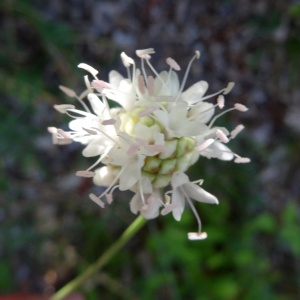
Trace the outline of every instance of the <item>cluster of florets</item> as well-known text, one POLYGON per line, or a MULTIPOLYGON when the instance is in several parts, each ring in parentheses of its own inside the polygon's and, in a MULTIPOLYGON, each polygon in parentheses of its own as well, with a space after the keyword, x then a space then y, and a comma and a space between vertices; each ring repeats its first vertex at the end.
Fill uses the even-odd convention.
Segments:
POLYGON ((219 92, 205 96, 208 86, 207 82, 199 81, 184 91, 185 84, 192 62, 200 57, 200 52, 196 51, 188 66, 181 85, 176 72, 182 70, 172 58, 167 58, 166 62, 170 70, 157 73, 150 62, 154 49, 136 50, 137 55, 141 60, 141 69, 136 68, 135 61, 123 52, 121 58, 128 72, 128 78, 125 78, 116 71, 110 71, 108 83, 97 78, 98 71, 84 63, 77 65, 92 75, 94 79, 90 82, 88 75, 84 77, 87 89, 79 96, 71 89, 61 86, 59 88, 69 96, 77 99, 85 110, 78 110, 72 105, 54 105, 57 110, 73 118, 69 125, 70 131, 49 127, 55 144, 65 144, 76 141, 86 145, 82 155, 86 157, 98 157, 97 161, 86 170, 76 172, 78 176, 92 177, 96 185, 107 187, 101 195, 90 194, 90 198, 102 208, 113 202, 113 191, 117 188, 122 191, 130 190, 135 194, 130 202, 130 208, 133 213, 139 213, 149 219, 172 212, 175 219, 180 221, 186 202, 195 214, 198 224, 198 231, 189 233, 189 239, 204 239, 207 233, 201 231, 201 222, 192 200, 207 203, 218 204, 218 199, 201 187, 203 180, 191 182, 185 173, 189 167, 196 163, 200 156, 225 160, 233 160, 237 163, 245 163, 251 161, 234 153, 225 145, 245 127, 239 125, 230 132, 226 128, 214 126, 216 120, 225 113, 232 110, 247 111, 244 105, 237 103, 233 107, 223 111, 225 97, 235 85, 231 82, 219 92), (216 105, 205 101, 216 96, 216 105), (152 75, 146 73, 145 62, 151 71, 152 75), (89 102, 89 106, 83 101, 86 97, 89 102), (217 108, 220 112, 214 115, 217 108), (112 102, 118 104, 112 106, 112 102))

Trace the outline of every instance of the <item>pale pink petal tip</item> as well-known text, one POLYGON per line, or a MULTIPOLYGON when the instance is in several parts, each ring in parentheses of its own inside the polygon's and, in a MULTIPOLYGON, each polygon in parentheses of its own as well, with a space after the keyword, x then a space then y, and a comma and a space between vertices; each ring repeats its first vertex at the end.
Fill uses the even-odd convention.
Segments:
POLYGON ((205 232, 189 232, 188 235, 188 239, 191 240, 203 240, 207 238, 207 233, 205 232))

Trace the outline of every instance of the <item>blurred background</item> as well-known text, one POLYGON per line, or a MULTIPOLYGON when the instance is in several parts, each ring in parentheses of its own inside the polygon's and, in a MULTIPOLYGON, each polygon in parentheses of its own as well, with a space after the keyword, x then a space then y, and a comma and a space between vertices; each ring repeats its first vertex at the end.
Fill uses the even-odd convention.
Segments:
MULTIPOLYGON (((193 0, 129 0, 125 1, 67 0, 1 0, 0 5, 0 205, 0 294, 23 293, 49 295, 82 271, 110 245, 135 218, 129 210, 128 202, 130 195, 121 194, 112 206, 103 210, 89 200, 88 195, 95 188, 90 180, 76 177, 75 172, 90 165, 94 161, 81 156, 82 147, 79 143, 63 146, 52 145, 51 137, 47 130, 48 125, 67 129, 68 119, 53 110, 53 104, 72 103, 57 87, 60 83, 80 93, 84 87, 83 76, 86 73, 76 67, 80 62, 88 63, 100 71, 99 78, 106 80, 110 70, 115 69, 127 75, 119 56, 122 51, 135 58, 135 49, 153 47, 156 51, 151 60, 158 71, 166 68, 165 59, 171 55, 184 69, 196 50, 201 50, 201 58, 193 64, 187 86, 199 80, 208 80, 210 94, 224 87, 232 80, 237 84, 226 99, 228 108, 238 101, 251 108, 247 113, 231 112, 219 122, 231 129, 242 122, 246 128, 230 146, 236 152, 253 160, 250 164, 242 165, 214 160, 201 159, 190 171, 190 178, 205 178, 204 188, 219 198, 219 206, 196 204, 208 236, 207 240, 196 242, 188 241, 186 234, 197 225, 191 211, 185 210, 181 223, 176 222, 170 215, 150 221, 99 274, 82 286, 80 293, 87 299, 277 299, 300 299, 300 110, 300 5, 298 1, 250 0, 199 1, 193 0)), ((182 79, 184 70, 178 75, 182 79)))

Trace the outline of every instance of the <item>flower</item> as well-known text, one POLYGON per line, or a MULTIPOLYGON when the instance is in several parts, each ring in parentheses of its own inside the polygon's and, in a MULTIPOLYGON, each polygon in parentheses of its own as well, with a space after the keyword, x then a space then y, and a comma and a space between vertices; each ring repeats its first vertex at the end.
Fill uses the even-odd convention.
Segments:
POLYGON ((245 163, 251 161, 234 153, 225 145, 239 133, 244 127, 240 125, 230 132, 226 128, 214 126, 216 119, 231 110, 247 111, 244 105, 237 103, 233 107, 215 114, 215 110, 223 110, 225 103, 225 97, 235 85, 230 82, 223 90, 211 95, 205 95, 209 85, 204 81, 199 81, 184 91, 186 81, 192 62, 200 57, 200 52, 196 51, 187 68, 181 84, 176 73, 182 69, 173 58, 167 58, 166 62, 169 66, 169 70, 158 73, 149 61, 155 49, 136 50, 137 55, 141 60, 141 69, 137 68, 134 60, 122 52, 121 56, 122 62, 127 69, 128 79, 115 71, 110 71, 108 83, 97 78, 98 71, 86 64, 82 63, 78 65, 93 76, 92 82, 85 76, 86 90, 79 96, 72 90, 66 87, 59 86, 64 93, 80 102, 84 110, 76 109, 74 105, 55 105, 55 109, 70 116, 73 120, 69 123, 70 132, 50 126, 49 130, 53 136, 53 142, 57 144, 65 144, 75 141, 85 145, 83 152, 84 157, 98 157, 95 163, 86 170, 78 171, 77 176, 93 177, 94 184, 107 187, 101 195, 90 194, 90 198, 101 207, 113 203, 113 193, 116 188, 133 191, 134 195, 130 203, 130 209, 135 214, 139 213, 148 219, 155 218, 160 214, 165 215, 171 212, 176 220, 180 220, 186 204, 191 208, 198 222, 198 231, 189 233, 189 238, 193 240, 206 238, 206 233, 202 231, 201 221, 192 200, 218 205, 218 199, 201 187, 203 180, 191 182, 185 172, 198 160, 200 156, 225 160, 233 160, 237 163, 245 163), (217 95, 216 105, 205 101, 217 95), (152 75, 147 74, 146 64, 150 70, 152 75), (83 99, 87 98, 89 105, 83 99))

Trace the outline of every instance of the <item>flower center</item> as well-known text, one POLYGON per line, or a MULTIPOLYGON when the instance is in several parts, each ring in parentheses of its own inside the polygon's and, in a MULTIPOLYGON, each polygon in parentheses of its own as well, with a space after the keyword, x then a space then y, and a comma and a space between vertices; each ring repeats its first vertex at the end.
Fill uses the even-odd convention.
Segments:
MULTIPOLYGON (((152 156, 145 156, 144 165, 141 170, 142 175, 148 177, 155 188, 163 188, 170 184, 173 172, 184 172, 198 160, 199 154, 195 149, 196 142, 192 138, 186 137, 167 139, 165 135, 164 140, 165 151, 152 156)), ((121 120, 120 130, 125 132, 131 136, 136 137, 135 129, 137 124, 140 123, 148 127, 155 132, 164 134, 164 129, 162 125, 150 116, 139 116, 140 113, 146 109, 144 107, 140 107, 128 112, 123 112, 119 115, 121 120)), ((151 139, 147 141, 148 145, 152 145, 155 141, 151 139)))

